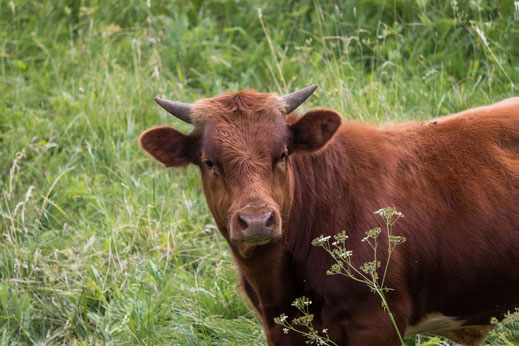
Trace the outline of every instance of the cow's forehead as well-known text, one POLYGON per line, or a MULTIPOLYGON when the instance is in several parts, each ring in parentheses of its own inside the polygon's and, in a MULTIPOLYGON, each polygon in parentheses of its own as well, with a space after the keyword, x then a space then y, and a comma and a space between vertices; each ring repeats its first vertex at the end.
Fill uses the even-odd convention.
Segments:
POLYGON ((205 122, 203 130, 203 151, 211 151, 219 156, 232 153, 248 156, 252 158, 257 155, 266 154, 282 150, 288 139, 288 132, 287 125, 281 113, 274 117, 260 117, 252 115, 248 115, 238 114, 231 122, 209 119, 205 122))
POLYGON ((284 110, 286 106, 283 99, 274 94, 259 93, 251 90, 245 90, 240 92, 223 94, 212 98, 198 100, 190 115, 193 124, 197 127, 204 127, 206 123, 219 128, 225 126, 225 124, 235 124, 239 125, 245 122, 263 122, 284 116, 284 110))
POLYGON ((196 102, 192 118, 194 126, 203 134, 203 150, 219 154, 231 151, 246 153, 268 152, 272 150, 276 151, 286 142, 287 132, 287 125, 284 118, 283 109, 285 105, 280 98, 272 94, 263 94, 252 91, 242 91, 237 93, 225 94, 209 99, 204 99, 196 102))

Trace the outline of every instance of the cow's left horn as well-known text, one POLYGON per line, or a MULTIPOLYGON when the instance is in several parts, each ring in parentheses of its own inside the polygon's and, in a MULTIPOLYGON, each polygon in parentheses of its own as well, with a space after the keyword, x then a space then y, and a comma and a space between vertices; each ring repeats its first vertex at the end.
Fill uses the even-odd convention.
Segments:
POLYGON ((316 83, 312 85, 305 88, 283 96, 282 97, 286 104, 286 114, 288 114, 295 110, 299 106, 315 91, 318 86, 316 83))
POLYGON ((190 114, 191 110, 194 105, 190 104, 167 100, 156 97, 154 100, 158 104, 164 109, 171 114, 176 117, 188 123, 191 123, 190 114))

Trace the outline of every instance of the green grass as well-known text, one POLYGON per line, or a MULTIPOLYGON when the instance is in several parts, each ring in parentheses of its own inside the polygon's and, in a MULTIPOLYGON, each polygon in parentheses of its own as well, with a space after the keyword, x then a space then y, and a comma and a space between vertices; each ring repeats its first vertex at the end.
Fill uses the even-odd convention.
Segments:
MULTIPOLYGON (((519 75, 519 15, 511 1, 429 1, 425 0, 291 1, 137 1, 56 1, 0 0, 0 344, 49 343, 180 344, 184 345, 265 344, 259 320, 236 291, 237 277, 234 263, 206 207, 196 169, 164 170, 137 147, 138 134, 153 125, 168 124, 189 132, 190 127, 167 115, 153 103, 154 95, 189 102, 225 91, 251 87, 261 91, 287 92, 316 82, 321 87, 303 108, 327 107, 339 110, 345 119, 382 123, 429 118, 518 95, 519 75), (476 28, 485 33, 486 46, 476 28)), ((497 343, 517 337, 514 321, 491 339, 497 343)))

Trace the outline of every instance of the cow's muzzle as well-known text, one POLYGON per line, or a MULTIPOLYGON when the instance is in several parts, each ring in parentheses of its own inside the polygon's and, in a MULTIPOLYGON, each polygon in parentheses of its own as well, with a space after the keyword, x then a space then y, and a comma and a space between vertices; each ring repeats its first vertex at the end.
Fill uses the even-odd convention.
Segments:
POLYGON ((230 237, 232 242, 243 242, 256 245, 262 245, 267 243, 276 238, 280 235, 280 231, 281 223, 279 214, 276 209, 268 206, 263 206, 259 207, 255 206, 249 206, 236 211, 231 218, 231 227, 230 237))

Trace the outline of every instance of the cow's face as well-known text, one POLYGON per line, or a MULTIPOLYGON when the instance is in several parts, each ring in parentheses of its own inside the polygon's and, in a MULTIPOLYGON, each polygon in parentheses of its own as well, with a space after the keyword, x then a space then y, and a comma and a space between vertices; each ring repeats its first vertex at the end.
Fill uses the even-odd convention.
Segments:
POLYGON ((189 111, 189 121, 195 125, 195 130, 188 136, 168 127, 160 127, 151 129, 142 134, 140 140, 142 147, 152 156, 167 166, 184 166, 190 163, 196 164, 200 170, 204 193, 209 207, 220 230, 237 255, 246 258, 253 254, 256 247, 268 244, 280 238, 287 223, 293 195, 293 172, 292 155, 299 155, 320 149, 334 134, 341 122, 340 114, 330 110, 317 110, 309 112, 299 119, 291 115, 292 122, 286 120, 285 111, 287 107, 283 99, 273 94, 262 94, 250 91, 236 92, 198 101, 189 111))

